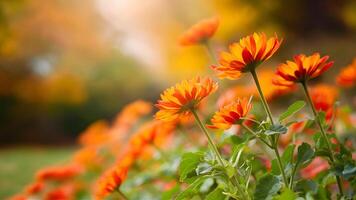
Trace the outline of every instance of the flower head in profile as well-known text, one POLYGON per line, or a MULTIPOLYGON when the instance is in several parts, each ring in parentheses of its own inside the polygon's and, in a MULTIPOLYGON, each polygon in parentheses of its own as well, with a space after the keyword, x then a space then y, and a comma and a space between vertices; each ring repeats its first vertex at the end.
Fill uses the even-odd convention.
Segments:
POLYGON ((336 79, 337 84, 344 87, 351 87, 355 84, 356 80, 356 60, 355 58, 351 65, 349 65, 341 70, 341 71, 338 75, 336 79))
POLYGON ((243 100, 238 99, 237 101, 233 102, 230 104, 223 107, 218 111, 215 113, 211 120, 212 124, 213 125, 208 125, 209 128, 217 129, 221 129, 225 130, 229 129, 232 125, 241 123, 242 122, 242 118, 246 116, 252 108, 251 99, 249 100, 246 98, 241 99, 243 100))
POLYGON ((209 78, 202 78, 198 77, 190 80, 185 80, 166 90, 161 94, 161 98, 156 105, 159 109, 155 116, 157 119, 165 121, 173 121, 179 118, 180 116, 189 114, 192 109, 196 109, 201 101, 206 97, 217 90, 218 84, 209 78))
POLYGON ((96 185, 96 191, 95 193, 96 199, 102 199, 110 194, 119 188, 126 178, 128 172, 128 168, 126 167, 115 166, 106 171, 99 179, 96 185))
POLYGON ((277 76, 273 81, 274 84, 282 86, 288 86, 288 87, 292 86, 296 83, 302 83, 319 76, 333 65, 333 61, 328 62, 329 56, 325 56, 321 58, 319 53, 314 53, 313 55, 309 56, 302 54, 297 55, 294 57, 294 61, 288 61, 278 66, 276 74, 277 76))
POLYGON ((51 181, 49 180, 58 181, 62 181, 70 179, 75 177, 83 172, 83 168, 80 166, 76 164, 68 164, 70 165, 58 166, 49 167, 39 170, 36 175, 37 180, 42 181, 51 181))
POLYGON ((211 67, 218 73, 218 77, 221 78, 236 79, 240 77, 242 73, 248 72, 254 69, 261 63, 268 59, 277 51, 281 44, 282 40, 279 40, 277 36, 272 37, 267 39, 266 35, 263 33, 254 33, 254 34, 247 36, 243 38, 238 42, 234 43, 229 46, 229 52, 220 52, 219 63, 221 65, 211 67))
POLYGON ((181 35, 179 39, 179 43, 183 46, 186 46, 198 44, 203 42, 207 40, 213 36, 217 29, 219 24, 219 20, 216 16, 211 18, 202 20, 194 25, 181 35))

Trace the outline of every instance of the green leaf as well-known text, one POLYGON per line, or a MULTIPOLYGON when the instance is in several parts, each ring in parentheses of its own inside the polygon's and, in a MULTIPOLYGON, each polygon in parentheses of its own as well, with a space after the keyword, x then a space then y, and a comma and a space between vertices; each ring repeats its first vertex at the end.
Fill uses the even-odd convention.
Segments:
POLYGON ((291 105, 289 106, 285 112, 280 115, 279 120, 280 122, 293 115, 304 107, 306 103, 303 101, 297 101, 295 102, 291 105))
POLYGON ((205 180, 211 176, 200 176, 192 183, 182 192, 178 194, 178 196, 174 199, 178 200, 191 199, 188 197, 191 197, 198 193, 200 187, 205 180))
POLYGON ((191 172, 195 171, 195 170, 199 164, 204 155, 202 152, 198 152, 194 153, 191 152, 183 154, 179 167, 180 179, 180 181, 184 181, 191 172))
POLYGON ((282 193, 274 198, 272 199, 275 200, 295 200, 297 197, 295 193, 289 189, 287 188, 285 188, 282 193))
POLYGON ((285 150, 281 158, 283 163, 285 164, 283 165, 287 165, 288 163, 292 163, 294 150, 295 149, 295 145, 294 144, 290 144, 285 150))
POLYGON ((223 190, 220 188, 218 187, 216 188, 205 197, 205 200, 225 200, 226 198, 227 197, 223 194, 223 190))
POLYGON ((318 184, 314 181, 310 180, 300 180, 302 181, 298 181, 296 185, 296 191, 304 191, 305 193, 307 192, 311 192, 313 194, 317 193, 318 188, 318 184))
POLYGON ((298 152, 296 164, 302 166, 310 162, 314 156, 314 151, 308 143, 301 143, 303 144, 298 147, 298 152))
POLYGON ((346 164, 348 165, 344 166, 344 168, 342 172, 342 176, 346 179, 348 179, 352 177, 355 177, 356 175, 356 166, 353 164, 346 164))
POLYGON ((287 127, 280 124, 275 124, 273 125, 263 133, 266 135, 269 135, 282 134, 286 133, 288 129, 287 128, 287 127))
POLYGON ((276 193, 281 189, 282 185, 280 179, 276 176, 269 174, 267 174, 262 177, 258 181, 254 195, 254 200, 271 200, 276 193))

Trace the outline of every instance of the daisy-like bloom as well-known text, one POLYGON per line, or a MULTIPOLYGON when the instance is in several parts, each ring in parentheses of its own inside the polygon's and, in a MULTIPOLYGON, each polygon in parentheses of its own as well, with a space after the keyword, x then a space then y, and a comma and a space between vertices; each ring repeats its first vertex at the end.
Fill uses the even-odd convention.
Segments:
POLYGON ((323 84, 321 84, 310 88, 312 89, 310 91, 311 98, 317 111, 322 111, 326 113, 326 120, 330 120, 331 119, 334 112, 334 104, 338 96, 338 92, 337 88, 329 85, 323 84))
POLYGON ((355 84, 356 80, 356 59, 355 58, 351 65, 349 65, 342 69, 340 73, 338 75, 336 79, 337 84, 343 87, 351 87, 355 84))
POLYGON ((258 65, 267 60, 277 51, 281 44, 282 40, 279 40, 277 36, 272 37, 267 39, 265 33, 255 33, 243 38, 238 42, 231 44, 229 47, 230 52, 221 52, 219 58, 219 64, 221 65, 211 67, 217 72, 219 78, 238 79, 242 73, 249 72, 255 69, 258 65))
POLYGON ((209 128, 217 129, 221 129, 225 130, 229 129, 232 125, 241 123, 242 119, 241 118, 246 116, 252 107, 251 101, 246 98, 241 99, 243 100, 238 99, 237 101, 233 102, 230 104, 223 107, 217 112, 214 115, 211 120, 212 124, 213 125, 208 125, 209 128))
POLYGON ((161 94, 161 98, 156 105, 159 109, 154 118, 164 121, 173 121, 179 119, 179 117, 184 115, 188 115, 192 109, 196 109, 201 101, 206 97, 217 90, 218 84, 209 78, 202 78, 198 77, 190 80, 185 80, 166 90, 161 94))
POLYGON ((72 164, 63 166, 58 166, 48 167, 43 169, 37 172, 36 176, 37 180, 42 181, 51 180, 58 181, 62 181, 70 179, 82 173, 83 172, 83 168, 80 166, 75 164, 72 164))
POLYGON ((213 18, 205 19, 203 20, 194 25, 180 36, 179 41, 180 45, 185 46, 193 45, 198 44, 204 42, 213 36, 217 29, 219 24, 219 19, 216 17, 211 17, 213 18))
POLYGON ((282 86, 286 86, 288 87, 292 86, 296 83, 304 83, 309 80, 319 76, 333 65, 333 61, 328 62, 329 56, 325 56, 321 58, 319 53, 314 53, 313 55, 309 56, 302 54, 297 55, 294 57, 294 61, 288 61, 278 66, 276 74, 277 76, 273 81, 274 84, 282 86))

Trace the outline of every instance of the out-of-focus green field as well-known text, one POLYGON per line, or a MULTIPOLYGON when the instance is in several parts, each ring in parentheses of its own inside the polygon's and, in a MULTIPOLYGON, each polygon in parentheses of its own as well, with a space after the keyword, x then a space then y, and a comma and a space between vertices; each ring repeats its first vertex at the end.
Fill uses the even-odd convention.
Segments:
POLYGON ((40 147, 19 147, 17 148, 13 148, 0 150, 0 199, 5 199, 9 196, 21 191, 25 185, 29 183, 33 180, 34 174, 37 170, 43 167, 56 164, 65 162, 69 160, 72 153, 74 149, 73 147, 50 148, 40 147))

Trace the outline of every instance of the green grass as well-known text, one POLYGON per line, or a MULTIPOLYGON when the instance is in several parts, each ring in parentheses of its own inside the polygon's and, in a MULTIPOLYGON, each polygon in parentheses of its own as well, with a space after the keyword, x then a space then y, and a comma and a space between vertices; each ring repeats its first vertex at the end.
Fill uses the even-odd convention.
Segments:
POLYGON ((37 170, 43 167, 60 163, 63 163, 69 160, 74 148, 65 147, 59 148, 25 147, 18 147, 20 148, 15 148, 0 150, 0 199, 6 199, 6 197, 10 196, 16 193, 21 192, 26 184, 31 183, 33 180, 34 175, 37 170))

